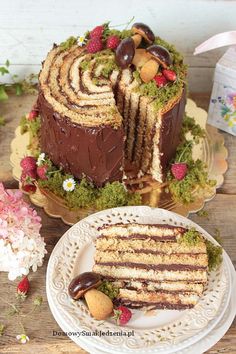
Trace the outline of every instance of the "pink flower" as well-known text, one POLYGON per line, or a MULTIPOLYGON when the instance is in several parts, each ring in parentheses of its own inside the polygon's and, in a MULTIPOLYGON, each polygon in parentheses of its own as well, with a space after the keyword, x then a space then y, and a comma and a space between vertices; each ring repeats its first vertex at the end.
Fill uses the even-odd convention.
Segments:
POLYGON ((13 280, 18 276, 24 274, 28 274, 30 267, 35 271, 42 263, 45 252, 45 244, 39 232, 41 227, 41 219, 33 209, 23 200, 21 191, 14 192, 10 190, 5 190, 3 184, 0 183, 0 252, 0 269, 9 269, 9 279, 13 280))

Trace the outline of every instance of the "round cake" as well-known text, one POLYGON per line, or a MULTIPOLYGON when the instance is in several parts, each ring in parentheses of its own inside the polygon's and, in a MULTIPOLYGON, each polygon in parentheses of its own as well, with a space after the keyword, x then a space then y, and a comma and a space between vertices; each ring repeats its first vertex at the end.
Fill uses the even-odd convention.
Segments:
POLYGON ((180 132, 185 105, 185 89, 186 67, 181 56, 172 45, 155 36, 149 27, 141 23, 135 23, 131 29, 122 31, 110 29, 108 24, 98 26, 81 38, 70 37, 67 41, 53 47, 44 62, 39 77, 39 87, 38 108, 41 119, 40 138, 40 147, 42 152, 46 153, 52 162, 78 179, 85 177, 99 188, 108 182, 121 181, 125 176, 125 166, 132 166, 138 174, 149 174, 156 180, 163 183, 170 160, 174 157, 180 138, 180 132))

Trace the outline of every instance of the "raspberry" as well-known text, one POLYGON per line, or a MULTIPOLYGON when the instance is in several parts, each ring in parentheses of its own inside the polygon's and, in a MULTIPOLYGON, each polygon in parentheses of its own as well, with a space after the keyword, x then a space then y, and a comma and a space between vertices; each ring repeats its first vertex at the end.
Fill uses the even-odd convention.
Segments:
POLYGON ((35 170, 33 171, 29 171, 27 172, 23 171, 21 175, 21 179, 22 186, 21 186, 24 191, 28 193, 34 193, 36 191, 36 187, 34 183, 34 182, 36 179, 36 172, 35 170))
POLYGON ((120 38, 119 37, 115 35, 112 35, 107 38, 106 47, 110 49, 116 49, 120 42, 120 38))
POLYGON ((27 183, 31 183, 35 181, 37 177, 36 172, 36 170, 32 170, 30 171, 22 171, 21 178, 22 179, 20 179, 22 183, 26 182, 27 183))
POLYGON ((41 165, 43 166, 38 166, 37 169, 37 174, 39 178, 43 180, 47 180, 48 179, 47 174, 48 170, 48 166, 46 165, 41 165))
POLYGON ((32 171, 36 169, 36 160, 35 158, 31 156, 26 156, 28 157, 25 157, 21 160, 20 165, 25 172, 32 171))
POLYGON ((101 39, 97 37, 93 38, 89 41, 87 45, 87 49, 88 53, 95 53, 102 50, 103 49, 103 45, 101 39))
POLYGON ((187 164, 185 163, 174 163, 173 165, 172 163, 171 170, 172 174, 177 180, 181 180, 186 176, 187 172, 187 164))
POLYGON ((165 77, 168 81, 175 81, 177 77, 176 73, 172 70, 164 69, 162 72, 165 77))
POLYGON ((29 184, 23 183, 22 185, 22 189, 26 192, 32 194, 30 193, 35 193, 37 188, 36 187, 34 184, 29 184))
POLYGON ((33 111, 32 109, 28 116, 28 120, 31 121, 35 120, 35 119, 38 115, 38 111, 33 109, 33 111))
POLYGON ((103 34, 104 30, 104 26, 102 25, 98 26, 97 26, 90 32, 90 36, 91 40, 93 38, 101 38, 103 34))
POLYGON ((27 276, 26 276, 18 283, 17 288, 17 297, 23 299, 25 299, 30 287, 30 284, 27 276))
POLYGON ((118 308, 114 310, 114 317, 112 318, 116 319, 118 325, 123 325, 127 324, 130 319, 131 319, 132 315, 132 313, 127 307, 123 306, 119 306, 118 308))
POLYGON ((160 87, 162 87, 166 85, 167 84, 167 80, 164 75, 156 75, 154 78, 155 81, 157 86, 160 87))

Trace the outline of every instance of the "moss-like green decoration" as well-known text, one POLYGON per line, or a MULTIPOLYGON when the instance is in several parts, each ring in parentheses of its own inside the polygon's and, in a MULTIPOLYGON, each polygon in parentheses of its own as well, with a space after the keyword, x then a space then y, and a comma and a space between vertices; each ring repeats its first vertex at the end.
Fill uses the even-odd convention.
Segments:
POLYGON ((190 246, 195 246, 199 244, 199 243, 203 241, 203 239, 201 235, 199 233, 195 228, 192 228, 188 230, 178 239, 178 242, 182 243, 182 242, 190 246))
POLYGON ((222 254, 223 250, 222 247, 214 245, 213 243, 208 240, 206 240, 206 244, 208 257, 208 267, 210 271, 215 270, 222 262, 222 254))
POLYGON ((193 118, 186 116, 184 118, 181 135, 181 142, 177 149, 176 156, 172 162, 184 162, 188 165, 188 170, 186 175, 184 179, 180 180, 175 179, 170 170, 167 175, 169 183, 168 188, 172 195, 174 199, 181 202, 185 204, 189 203, 194 202, 195 198, 193 194, 193 190, 200 187, 201 189, 212 188, 216 184, 216 180, 210 180, 208 177, 207 167, 204 162, 198 159, 195 161, 192 156, 193 145, 198 142, 200 138, 201 138, 205 135, 205 131, 197 124, 195 122, 193 118), (190 132, 192 136, 192 140, 186 140, 186 132, 190 132))
POLYGON ((111 300, 115 299, 118 295, 119 293, 119 289, 112 284, 112 283, 107 281, 103 281, 102 284, 96 289, 102 292, 108 296, 111 300))

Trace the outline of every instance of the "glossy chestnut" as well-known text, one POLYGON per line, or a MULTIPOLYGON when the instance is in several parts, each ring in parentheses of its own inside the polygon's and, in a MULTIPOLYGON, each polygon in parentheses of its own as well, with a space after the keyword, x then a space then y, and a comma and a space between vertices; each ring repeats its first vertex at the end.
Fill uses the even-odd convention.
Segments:
POLYGON ((101 278, 99 275, 93 272, 85 272, 75 277, 70 283, 68 289, 69 295, 75 300, 77 300, 84 296, 84 295, 89 289, 96 288, 102 283, 101 278))
POLYGON ((127 68, 132 62, 133 58, 135 54, 135 44, 133 39, 131 38, 126 38, 122 40, 118 46, 115 53, 115 58, 117 65, 123 69, 127 68))

